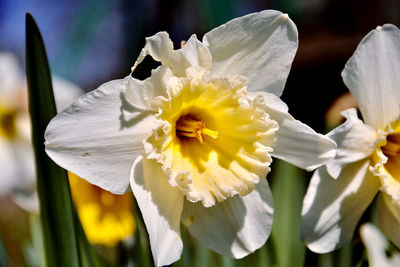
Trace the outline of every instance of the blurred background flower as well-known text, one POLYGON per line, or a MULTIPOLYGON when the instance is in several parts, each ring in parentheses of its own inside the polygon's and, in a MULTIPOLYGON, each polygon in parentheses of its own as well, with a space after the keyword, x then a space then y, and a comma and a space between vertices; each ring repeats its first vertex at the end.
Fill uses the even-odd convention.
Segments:
POLYGON ((133 196, 130 192, 123 195, 114 195, 109 192, 89 183, 85 180, 71 173, 68 174, 70 184, 72 197, 77 209, 84 230, 89 241, 93 244, 97 244, 109 246, 114 246, 119 242, 125 239, 132 238, 136 226, 132 212, 133 208, 133 196))
MULTIPOLYGON (((1 171, 0 178, 0 205, 8 206, 1 209, 5 211, 0 215, 0 229, 4 231, 5 238, 11 237, 12 242, 18 240, 19 234, 24 233, 27 228, 27 220, 26 216, 15 208, 14 203, 18 204, 21 208, 28 212, 38 214, 38 203, 35 186, 35 171, 33 153, 31 145, 31 131, 27 100, 26 80, 18 61, 14 54, 6 52, 0 52, 0 166, 1 171), (6 219, 3 226, 3 215, 6 219), (7 213, 11 211, 11 216, 7 213), (7 231, 7 229, 12 229, 12 231, 7 231)), ((54 91, 59 110, 63 109, 69 105, 82 94, 82 90, 76 86, 58 77, 53 76, 54 91)), ((21 244, 15 247, 11 246, 11 253, 15 252, 17 256, 25 244, 21 244)), ((25 241, 25 234, 22 237, 21 241, 25 241)))
MULTIPOLYGON (((348 91, 341 79, 340 73, 345 63, 355 50, 362 37, 378 25, 390 22, 400 27, 400 2, 392 0, 185 0, 172 1, 152 0, 117 0, 113 1, 85 0, 54 1, 48 0, 0 0, 0 51, 9 51, 15 53, 22 67, 24 61, 25 31, 25 12, 30 11, 40 27, 46 46, 52 73, 73 82, 86 91, 90 91, 106 81, 127 75, 145 42, 145 37, 150 36, 161 30, 166 30, 177 47, 180 41, 188 39, 192 33, 197 33, 198 38, 211 29, 233 18, 252 12, 273 8, 287 13, 296 24, 299 32, 299 49, 294 61, 282 99, 288 104, 292 115, 319 132, 324 132, 326 128, 324 114, 337 97, 348 91)), ((12 266, 25 265, 21 249, 29 238, 29 232, 27 215, 7 198, 2 198, 0 202, 0 235, 5 245, 12 266)), ((142 66, 135 71, 137 79, 149 76, 153 62, 146 59, 142 66)), ((323 261, 314 255, 307 254, 305 262, 308 267, 323 261)), ((276 216, 281 213, 277 209, 276 216)), ((274 180, 273 174, 269 179, 274 180)))
MULTIPOLYGON (((39 205, 37 196, 33 152, 31 145, 31 130, 28 110, 26 81, 16 56, 10 53, 0 52, 0 167, 2 171, 0 175, 0 204, 9 206, 1 216, 7 217, 5 222, 9 222, 16 231, 6 231, 10 226, 6 224, 2 225, 3 219, 0 220, 0 229, 5 231, 4 236, 18 241, 20 232, 25 232, 27 218, 17 211, 9 217, 8 211, 13 212, 14 203, 27 212, 35 216, 39 213, 39 205), (20 221, 19 214, 23 217, 20 221)), ((113 195, 89 183, 70 172, 69 176, 72 196, 89 242, 110 247, 115 245, 119 242, 132 238, 135 230, 135 223, 133 215, 133 194, 113 195)), ((63 110, 81 95, 83 91, 75 85, 54 75, 53 79, 53 88, 58 111, 63 110)), ((21 241, 26 243, 15 246, 16 251, 22 250, 28 251, 30 246, 24 233, 21 241)), ((6 241, 7 249, 14 249, 6 241)), ((34 257, 34 261, 39 261, 38 257, 34 257)))
MULTIPOLYGON (((38 212, 38 204, 35 191, 35 173, 33 153, 31 146, 31 130, 27 99, 26 80, 15 54, 0 52, 0 149, 1 153, 0 160, 0 167, 3 171, 0 176, 0 196, 8 195, 12 195, 14 201, 27 211, 38 212)), ((83 91, 75 85, 56 76, 53 77, 54 90, 58 111, 63 110, 81 95, 83 91)))

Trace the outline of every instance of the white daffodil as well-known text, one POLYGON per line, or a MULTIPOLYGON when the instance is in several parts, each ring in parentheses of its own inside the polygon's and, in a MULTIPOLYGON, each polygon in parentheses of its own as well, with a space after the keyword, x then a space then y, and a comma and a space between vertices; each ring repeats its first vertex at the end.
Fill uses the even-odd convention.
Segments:
POLYGON ((341 113, 348 120, 326 135, 336 141, 338 148, 335 159, 314 173, 304 200, 302 214, 302 238, 310 249, 315 252, 324 253, 331 251, 347 243, 351 240, 355 228, 361 216, 379 191, 379 224, 386 236, 398 246, 400 245, 400 115, 400 31, 394 25, 384 25, 373 30, 362 40, 354 54, 347 63, 342 73, 343 79, 358 103, 364 122, 357 117, 356 109, 350 109, 341 113))
MULTIPOLYGON (((38 211, 38 206, 35 191, 35 174, 33 154, 31 145, 30 124, 28 109, 26 83, 25 77, 20 68, 16 56, 10 53, 0 52, 0 168, 2 171, 0 175, 0 196, 11 195, 16 202, 23 208, 29 211, 38 211)), ((62 110, 68 106, 82 94, 82 90, 70 83, 57 77, 53 77, 54 88, 58 110, 62 110)))
POLYGON ((374 225, 367 223, 360 227, 360 232, 361 238, 367 250, 369 265, 371 267, 396 267, 400 266, 400 253, 396 252, 389 256, 388 256, 386 252, 389 247, 389 242, 384 236, 374 225))
POLYGON ((194 34, 182 48, 175 50, 167 33, 161 32, 146 39, 146 44, 133 67, 132 72, 147 55, 162 63, 147 80, 141 81, 128 76, 124 79, 112 81, 85 95, 51 121, 45 133, 47 154, 58 164, 97 185, 114 193, 123 194, 130 185, 140 208, 149 235, 154 261, 157 266, 169 264, 179 259, 182 251, 182 242, 180 236, 180 222, 186 225, 192 235, 209 248, 228 256, 239 258, 246 256, 264 244, 270 234, 273 210, 272 196, 265 177, 270 170, 271 155, 281 158, 308 170, 314 169, 334 157, 336 144, 327 137, 317 134, 310 128, 289 115, 287 107, 280 99, 298 44, 297 29, 288 16, 277 11, 268 10, 235 19, 206 33, 201 43, 194 34))

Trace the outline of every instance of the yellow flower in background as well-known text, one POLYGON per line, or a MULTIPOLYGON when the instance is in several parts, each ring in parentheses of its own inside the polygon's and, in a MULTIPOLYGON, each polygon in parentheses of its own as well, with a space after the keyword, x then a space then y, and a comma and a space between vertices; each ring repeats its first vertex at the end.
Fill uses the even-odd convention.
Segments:
POLYGON ((136 226, 133 215, 133 199, 132 194, 116 195, 102 189, 80 178, 72 173, 68 172, 69 179, 72 197, 84 230, 87 237, 90 243, 111 246, 115 246, 118 242, 134 235, 136 226))
POLYGON ((173 43, 166 32, 160 32, 146 39, 146 43, 133 67, 132 73, 147 55, 162 63, 145 81, 137 80, 130 75, 122 79, 107 82, 95 90, 83 96, 52 120, 46 129, 45 138, 46 152, 56 163, 90 182, 114 193, 124 194, 130 186, 140 209, 147 229, 155 266, 169 265, 180 258, 183 246, 180 231, 181 222, 187 227, 192 236, 209 248, 228 257, 242 258, 262 246, 270 235, 273 216, 273 198, 266 178, 274 155, 307 170, 314 170, 334 157, 336 145, 331 139, 319 134, 291 116, 285 103, 280 99, 298 44, 297 28, 287 15, 275 10, 267 10, 234 19, 206 33, 201 41, 193 34, 181 49, 174 49, 173 43))

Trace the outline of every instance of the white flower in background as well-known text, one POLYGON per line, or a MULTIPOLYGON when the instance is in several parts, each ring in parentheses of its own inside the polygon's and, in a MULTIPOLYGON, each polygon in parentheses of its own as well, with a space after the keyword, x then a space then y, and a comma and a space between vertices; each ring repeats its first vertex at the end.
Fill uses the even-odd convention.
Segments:
MULTIPOLYGON (((26 80, 19 66, 17 58, 11 53, 0 52, 0 168, 2 171, 0 175, 0 196, 12 195, 14 200, 23 208, 30 211, 38 211, 38 206, 35 191, 36 177, 34 165, 33 152, 31 146, 30 123, 27 100, 26 80)), ((58 110, 62 110, 68 106, 82 94, 82 90, 70 83, 57 77, 53 77, 53 81, 58 110)))
POLYGON ((51 121, 45 133, 47 154, 58 164, 97 185, 118 194, 124 193, 130 185, 143 216, 149 235, 154 261, 157 266, 169 264, 179 259, 182 251, 182 242, 180 236, 180 221, 187 226, 191 234, 206 246, 222 254, 237 258, 244 257, 264 244, 270 234, 273 210, 272 196, 265 177, 270 170, 271 155, 288 161, 299 167, 311 170, 334 158, 336 145, 331 139, 317 133, 291 116, 286 105, 280 99, 298 44, 297 29, 288 16, 277 11, 268 10, 235 19, 206 33, 201 43, 194 34, 181 49, 175 50, 167 33, 161 32, 146 39, 146 44, 131 71, 148 55, 162 63, 147 80, 141 81, 128 76, 123 79, 112 81, 85 95, 51 121))
POLYGON ((389 256, 388 256, 386 252, 390 245, 388 241, 380 231, 372 224, 366 223, 360 227, 360 232, 361 238, 366 248, 368 256, 369 266, 372 267, 396 267, 400 266, 400 253, 396 252, 389 256))
POLYGON ((342 73, 343 79, 358 103, 364 122, 357 117, 356 109, 350 109, 341 113, 346 117, 347 121, 326 135, 336 141, 338 148, 335 159, 319 169, 314 173, 304 200, 302 214, 302 238, 310 249, 315 252, 324 253, 331 251, 347 243, 351 240, 355 228, 361 216, 379 191, 379 225, 387 237, 398 246, 400 246, 400 70, 400 31, 394 25, 385 25, 372 31, 362 40, 354 54, 347 63, 342 73))
MULTIPOLYGON (((39 213, 39 205, 36 190, 36 178, 30 132, 30 120, 28 111, 26 81, 20 70, 17 59, 12 53, 0 53, 0 165, 2 172, 0 176, 0 196, 10 195, 13 201, 26 211, 39 213)), ((96 186, 89 183, 73 174, 69 173, 69 178, 72 196, 88 240, 92 243, 108 246, 114 246, 119 242, 132 236, 136 227, 133 215, 132 204, 132 194, 114 195, 96 186)), ((83 91, 75 85, 58 77, 53 77, 54 93, 58 111, 63 110, 81 95, 83 91)))

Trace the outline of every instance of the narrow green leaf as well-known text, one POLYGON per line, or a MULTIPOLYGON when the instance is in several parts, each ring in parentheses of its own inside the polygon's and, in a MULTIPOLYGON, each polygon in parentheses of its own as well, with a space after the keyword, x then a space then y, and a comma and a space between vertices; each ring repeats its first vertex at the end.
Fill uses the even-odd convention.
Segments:
POLYGON ((323 254, 319 255, 318 260, 318 266, 323 267, 333 267, 335 266, 334 263, 333 253, 326 253, 328 254, 323 254))
POLYGON ((201 243, 196 242, 195 247, 195 259, 191 259, 196 262, 195 265, 197 267, 206 267, 210 266, 211 253, 209 249, 200 244, 201 243))
POLYGON ((225 267, 234 267, 235 265, 235 260, 231 258, 221 255, 220 257, 222 261, 222 266, 225 267))
POLYGON ((351 267, 352 265, 352 253, 353 253, 351 244, 348 244, 337 251, 338 257, 338 265, 336 266, 347 267, 351 267))
POLYGON ((39 216, 36 214, 31 213, 29 218, 30 230, 32 242, 38 266, 45 266, 45 256, 43 244, 43 237, 41 225, 39 216))
POLYGON ((31 115, 32 131, 32 141, 35 153, 37 176, 37 188, 40 204, 40 215, 42 226, 46 266, 64 266, 69 267, 80 266, 79 254, 74 226, 73 208, 66 171, 56 165, 46 154, 44 148, 44 133, 47 125, 56 114, 56 109, 54 100, 51 80, 51 76, 43 40, 37 25, 32 16, 28 13, 26 16, 26 70, 28 85, 28 92, 29 110, 31 115))
POLYGON ((75 231, 76 237, 78 244, 79 253, 80 261, 82 267, 93 267, 100 266, 102 265, 99 260, 93 248, 88 241, 85 234, 77 213, 75 208, 73 208, 73 212, 75 225, 75 231))
POLYGON ((272 267, 273 265, 273 254, 272 250, 271 243, 270 241, 266 241, 268 242, 256 252, 258 257, 258 263, 254 266, 263 267, 272 267))
POLYGON ((305 248, 300 239, 300 232, 301 210, 302 202, 305 191, 305 176, 304 171, 278 159, 275 163, 273 177, 271 184, 271 188, 274 198, 274 221, 271 236, 276 255, 277 264, 282 267, 303 266, 305 258, 305 248))

